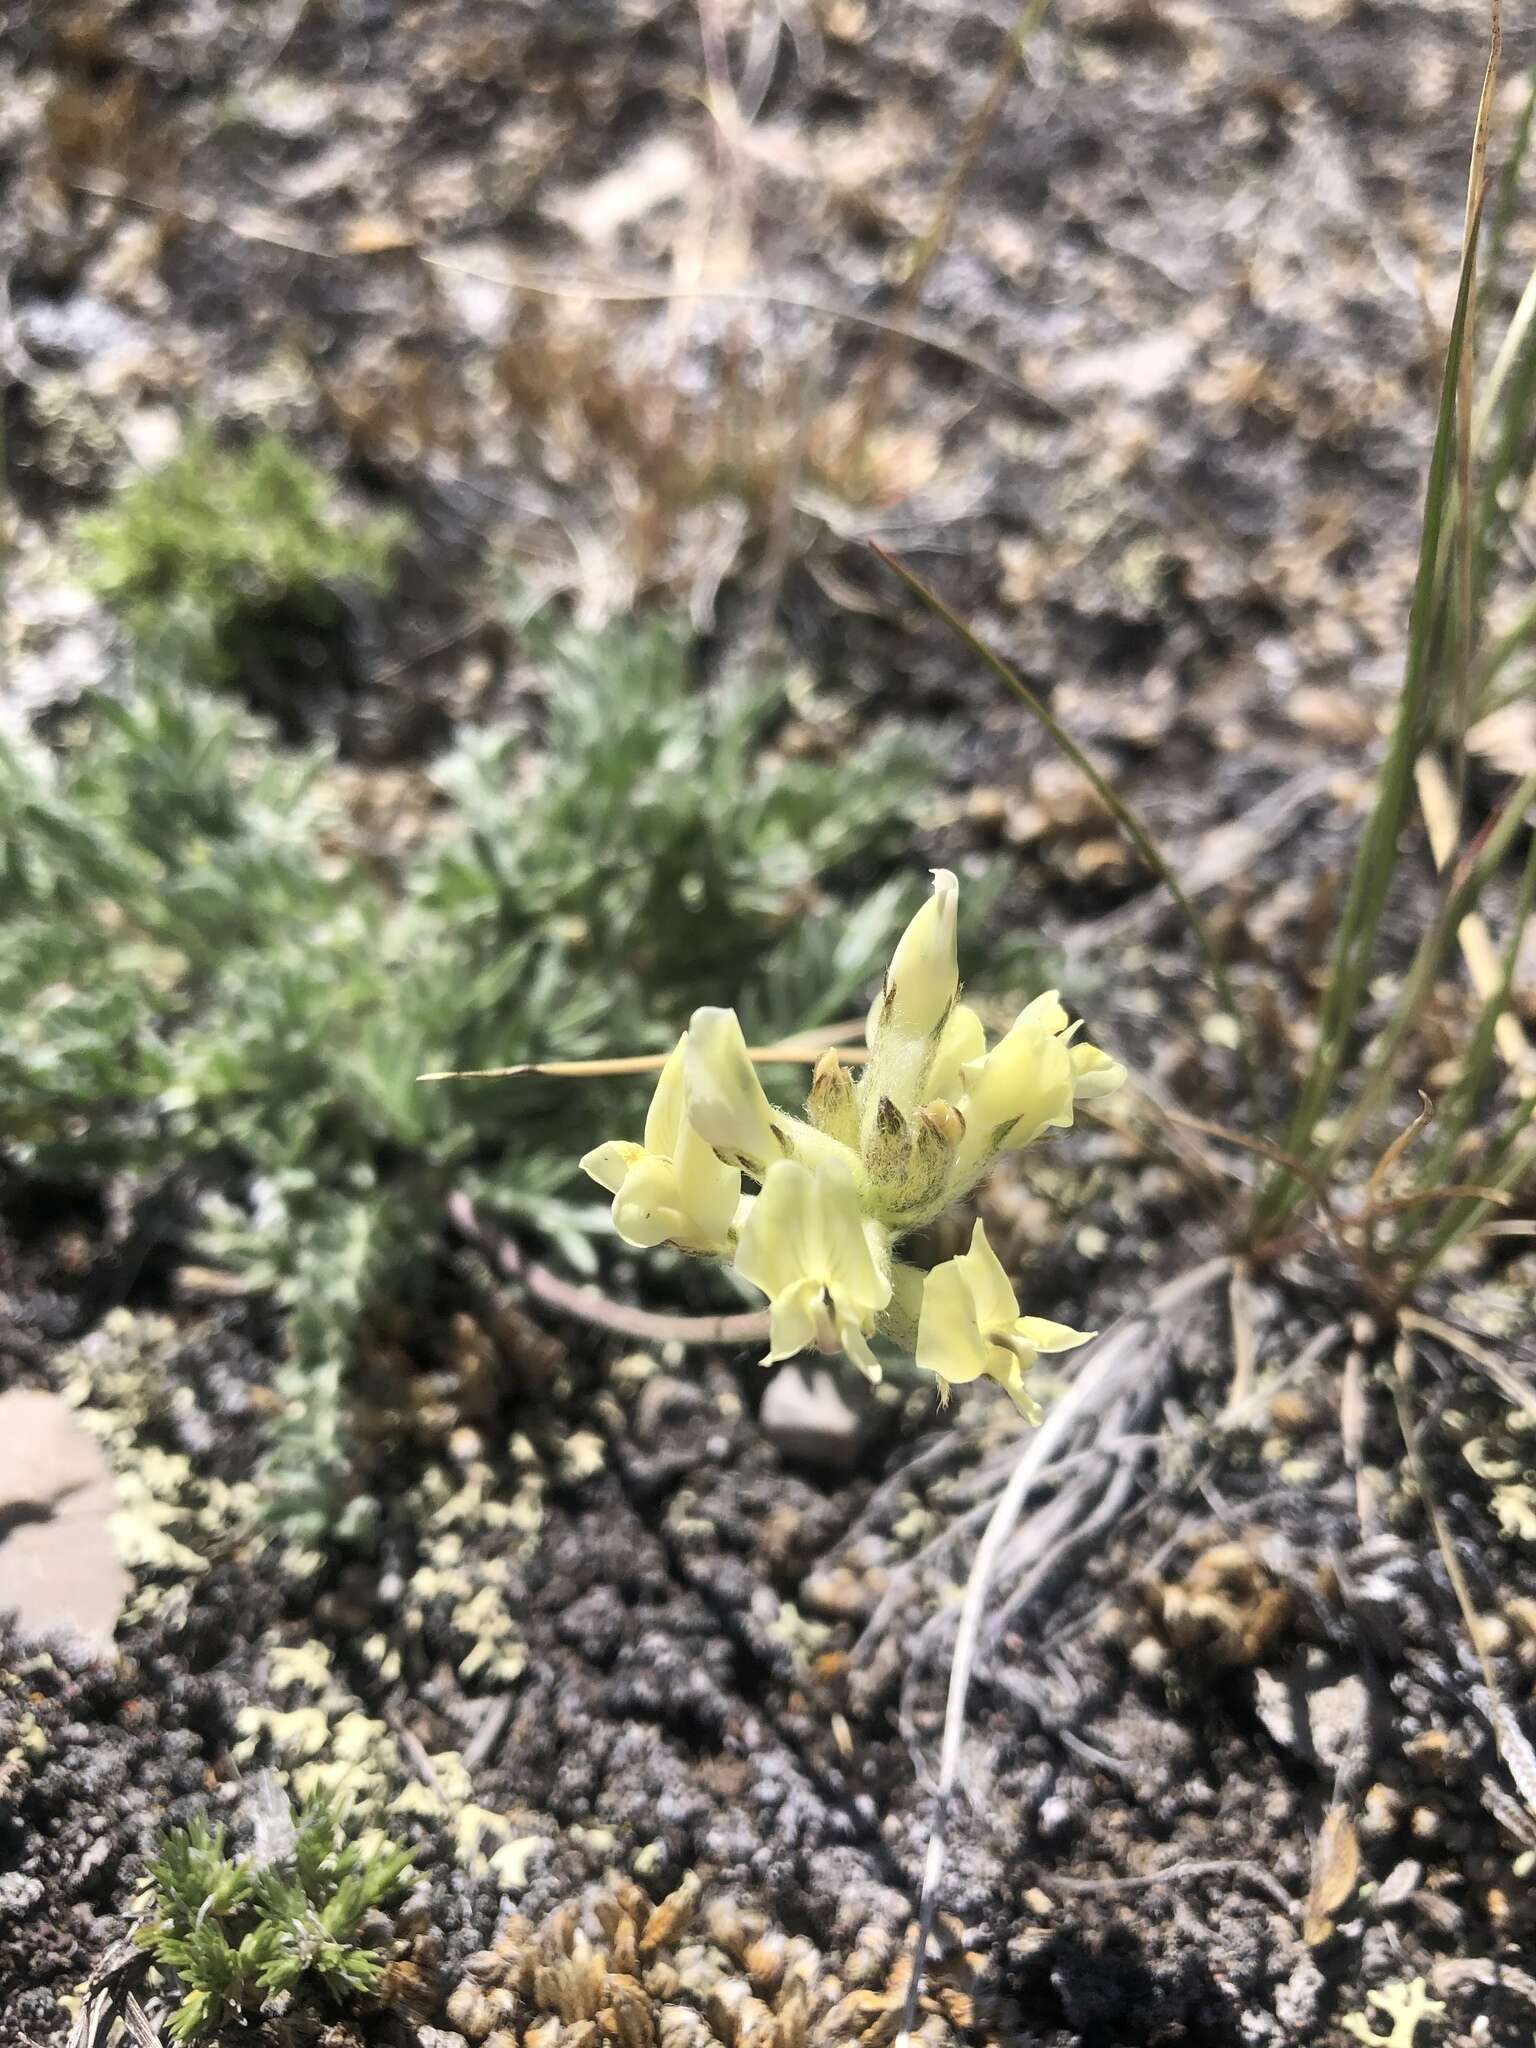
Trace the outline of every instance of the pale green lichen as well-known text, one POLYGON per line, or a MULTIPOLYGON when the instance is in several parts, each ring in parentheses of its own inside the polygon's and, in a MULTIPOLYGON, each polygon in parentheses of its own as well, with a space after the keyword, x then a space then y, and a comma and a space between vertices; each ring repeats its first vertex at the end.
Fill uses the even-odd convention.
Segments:
POLYGON ((179 1327, 165 1316, 112 1310, 97 1329, 60 1355, 61 1391, 87 1431, 104 1447, 113 1468, 120 1505, 109 1520, 112 1538, 123 1563, 135 1574, 136 1586, 123 1617, 130 1624, 170 1619, 186 1604, 191 1583, 245 1543, 260 1541, 258 1493, 250 1482, 229 1483, 198 1470, 190 1457, 156 1442, 194 1402, 192 1390, 172 1376, 176 1356, 198 1340, 198 1330, 179 1327))
POLYGON ((417 1611, 447 1603, 449 1624, 460 1642, 459 1676, 505 1687, 517 1682, 526 1667, 527 1651, 516 1622, 515 1569, 531 1556, 544 1523, 547 1480, 537 1449, 523 1433, 511 1437, 508 1450, 513 1472, 482 1457, 471 1459, 456 1475, 439 1465, 428 1468, 406 1499, 407 1514, 421 1534, 421 1561, 407 1586, 408 1605, 417 1611), (479 1534, 495 1539, 490 1545, 476 1545, 466 1540, 479 1534))
POLYGON ((269 1764, 297 1799, 344 1798, 363 1826, 386 1829, 389 1823, 411 1818, 443 1827, 462 1866, 476 1876, 490 1875, 509 1892, 526 1882, 526 1861, 546 1839, 526 1833, 526 1816, 495 1811, 474 1801, 472 1776, 457 1750, 437 1750, 412 1763, 387 1722, 365 1714, 336 1674, 330 1649, 317 1641, 272 1646, 267 1659, 271 1694, 284 1703, 246 1706, 238 1714, 235 1760, 245 1766, 269 1764))
POLYGON ((1424 1977, 1367 1991, 1367 2002, 1390 2020, 1390 2033, 1379 2034, 1363 2014, 1346 2015, 1342 2022, 1344 2029, 1370 2048, 1415 2048, 1417 2028, 1424 2019, 1443 2014, 1446 2008, 1443 2002, 1429 1998, 1424 1977))

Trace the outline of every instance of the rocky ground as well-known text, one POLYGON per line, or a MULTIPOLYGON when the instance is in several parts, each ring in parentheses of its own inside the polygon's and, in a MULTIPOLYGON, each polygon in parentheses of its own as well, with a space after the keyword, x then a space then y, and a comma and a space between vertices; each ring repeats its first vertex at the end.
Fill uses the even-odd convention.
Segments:
MULTIPOLYGON (((1015 877, 1005 906, 1049 932, 1090 994, 1094 1035, 1190 1111, 1232 1113, 1234 1065, 1178 930, 1103 816, 989 679, 911 605, 863 542, 890 544, 1007 651, 1164 836, 1266 1011, 1271 1089, 1291 1062, 1400 654, 1485 25, 1465 6, 1090 0, 1041 30, 914 307, 900 276, 998 63, 1008 11, 833 0, 754 15, 638 0, 597 5, 101 3, 20 7, 2 31, 5 452, 14 501, 4 716, 43 725, 111 664, 110 628, 69 571, 67 516, 173 446, 181 413, 283 425, 367 500, 405 508, 415 533, 398 586, 351 621, 352 668, 301 713, 385 799, 454 722, 508 717, 528 680, 488 574, 596 617, 659 601, 689 613, 719 666, 770 648, 810 669, 822 733, 845 745, 893 718, 934 736, 940 787, 912 851, 1002 849, 1015 877)), ((808 1435, 743 1356, 606 1333, 528 1297, 483 1235, 447 1218, 434 1298, 370 1326, 357 1371, 382 1523, 362 1553, 297 1554, 265 1533, 251 1486, 281 1331, 261 1298, 219 1292, 176 1242, 145 1245, 98 1190, 39 1190, 15 1176, 5 1191, 0 1375, 60 1392, 90 1417, 131 1512, 133 1587, 111 1660, 11 1641, 0 1705, 0 2007, 25 2048, 66 2039, 68 1996, 115 1952, 156 1826, 210 1806, 238 1822, 258 1770, 353 1787, 421 1846, 379 1998, 327 2040, 771 2047, 895 2039, 927 1829, 958 1583, 1018 1431, 980 1399, 941 1421, 919 1393, 891 1387, 808 1435)), ((971 1719, 921 2038, 1026 2048, 1346 2041, 1370 1991, 1426 1980, 1422 2043, 1512 2042, 1536 2025, 1526 1864, 1536 1833, 1493 1738, 1495 1713, 1403 1451, 1384 1350, 1345 1271, 1310 1249, 1235 1292, 1227 1269, 1133 1330, 1148 1370, 1002 1576, 971 1719)), ((991 1208, 1030 1307, 1105 1327, 1222 1250, 1235 1175, 1091 1126, 991 1208)), ((1461 1551, 1499 1692, 1520 1711, 1536 1673, 1521 1429, 1463 1345, 1425 1339, 1428 1472, 1461 1551)), ((1434 1306, 1518 1373, 1536 1363, 1529 1269, 1516 1241, 1446 1281, 1434 1306)), ((1423 925, 1431 872, 1415 848, 1398 937, 1423 925)), ((1510 277, 1536 252, 1517 218, 1510 277)))

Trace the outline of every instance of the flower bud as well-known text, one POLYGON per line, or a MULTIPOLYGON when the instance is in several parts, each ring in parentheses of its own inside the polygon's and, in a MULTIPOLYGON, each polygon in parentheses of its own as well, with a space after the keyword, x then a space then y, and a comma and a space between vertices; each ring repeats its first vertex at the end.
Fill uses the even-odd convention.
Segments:
POLYGON ((806 1106, 807 1119, 817 1130, 847 1145, 856 1146, 858 1141, 858 1115, 853 1077, 841 1060, 835 1048, 829 1048, 816 1063, 806 1106))
POLYGON ((947 1101, 937 1100, 924 1106, 919 1113, 919 1124, 933 1131, 948 1150, 956 1149, 966 1133, 965 1119, 955 1107, 947 1101))
POLYGON ((958 882, 951 870, 934 870, 932 895, 911 920, 896 948, 885 978, 885 998, 879 1021, 882 1028, 890 1028, 907 1037, 926 1040, 943 1027, 958 994, 957 928, 958 882))
POLYGON ((882 1095, 878 1100, 872 1126, 864 1147, 864 1165, 871 1191, 893 1192, 904 1181, 912 1152, 913 1135, 904 1117, 888 1096, 882 1095))

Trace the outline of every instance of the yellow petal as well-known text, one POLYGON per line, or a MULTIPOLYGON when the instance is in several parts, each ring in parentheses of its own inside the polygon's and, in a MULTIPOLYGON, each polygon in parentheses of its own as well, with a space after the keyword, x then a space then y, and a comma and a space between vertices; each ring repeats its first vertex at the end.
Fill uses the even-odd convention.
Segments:
POLYGON ((1054 1353, 1074 1349, 1092 1340, 1097 1332, 1085 1332, 1042 1318, 1025 1316, 1017 1319, 1014 1328, 1037 1352, 1054 1353))
POLYGON ((741 1177, 739 1170, 725 1166, 691 1124, 682 1123, 673 1161, 680 1202, 690 1221, 690 1241, 714 1251, 725 1251, 740 1199, 741 1177))
POLYGON ((627 1175, 611 1206, 615 1229, 626 1242, 637 1247, 652 1248, 665 1243, 686 1243, 689 1236, 689 1220, 681 1204, 675 1173, 670 1162, 645 1153, 627 1175))
POLYGON ((989 1349, 978 1324, 971 1285, 960 1259, 951 1259, 934 1268, 924 1280, 917 1334, 916 1364, 945 1382, 971 1382, 989 1372, 989 1349))
POLYGON ((1067 1029, 1069 1018, 1056 990, 1047 990, 1030 1002, 1020 1013, 1016 1021, 1017 1025, 1039 1029, 1050 1035, 1058 1035, 1067 1029))
POLYGON ((839 1335, 843 1351, 873 1385, 879 1383, 882 1377, 882 1369, 856 1319, 846 1315, 839 1319, 839 1335))
POLYGON ((769 1168, 741 1233, 734 1259, 735 1269, 773 1301, 810 1273, 813 1225, 811 1208, 812 1176, 798 1161, 783 1160, 769 1168))
POLYGON ((610 1193, 618 1193, 627 1174, 644 1154, 644 1148, 631 1142, 614 1140, 601 1145, 586 1153, 579 1162, 580 1169, 610 1193))
POLYGON ((644 1129, 644 1144, 647 1151, 668 1158, 674 1153, 684 1114, 684 1072, 687 1038, 684 1032, 661 1070, 647 1114, 644 1129))
POLYGON ((1070 1057, 1075 1101, 1088 1101, 1100 1099, 1117 1090, 1126 1081, 1126 1068, 1120 1063, 1092 1044, 1080 1043, 1071 1048, 1070 1057))
POLYGON ((966 1091, 958 1106, 968 1127, 962 1152, 967 1164, 980 1165, 997 1149, 1016 1149, 1030 1142, 1046 1127, 1068 1127, 1072 1121, 1073 1098, 1070 1050, 1059 1038, 1018 1022, 986 1057, 963 1068, 966 1091))
POLYGON ((783 1157, 783 1147, 775 1136, 775 1116, 750 1059, 735 1010, 707 1007, 695 1011, 687 1033, 684 1060, 686 1118, 716 1151, 760 1175, 768 1164, 783 1157))
POLYGON ((763 1360, 765 1366, 780 1362, 817 1344, 817 1324, 812 1305, 816 1296, 814 1284, 799 1280, 776 1296, 770 1305, 770 1347, 763 1360))
POLYGON ((812 1204, 818 1243, 819 1272, 839 1298, 852 1304, 863 1316, 872 1316, 887 1304, 892 1289, 876 1262, 852 1170, 839 1161, 831 1160, 819 1166, 813 1177, 812 1204))
POLYGON ((956 1004, 943 1031, 926 1084, 930 1096, 954 1103, 962 1091, 961 1067, 980 1059, 985 1055, 985 1032, 977 1012, 962 1004, 956 1004))
POLYGON ((978 1219, 975 1224, 969 1251, 957 1260, 970 1290, 977 1322, 984 1335, 1011 1327, 1018 1316, 1018 1306, 1013 1287, 987 1238, 983 1223, 978 1219))

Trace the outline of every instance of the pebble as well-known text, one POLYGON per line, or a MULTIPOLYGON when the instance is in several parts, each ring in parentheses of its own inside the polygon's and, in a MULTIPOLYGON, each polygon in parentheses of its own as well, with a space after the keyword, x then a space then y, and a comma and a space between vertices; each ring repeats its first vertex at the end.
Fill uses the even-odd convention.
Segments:
POLYGON ((773 1373, 764 1392, 758 1417, 762 1431, 784 1458, 795 1462, 841 1471, 850 1469, 858 1462, 865 1440, 865 1418, 848 1398, 839 1376, 824 1366, 801 1367, 790 1363, 773 1373))

